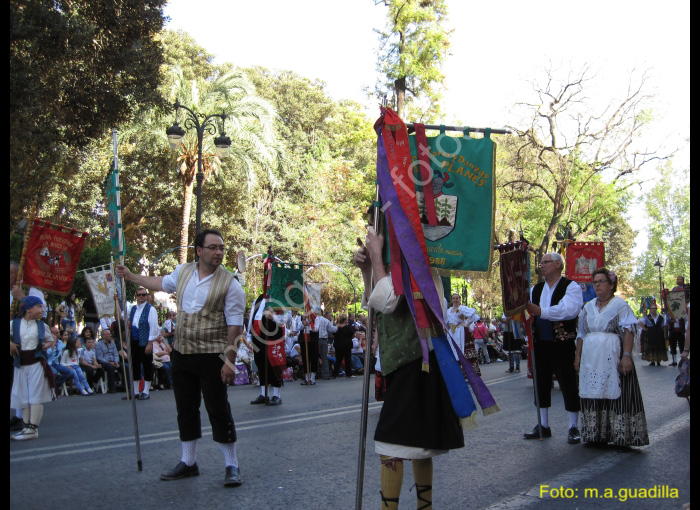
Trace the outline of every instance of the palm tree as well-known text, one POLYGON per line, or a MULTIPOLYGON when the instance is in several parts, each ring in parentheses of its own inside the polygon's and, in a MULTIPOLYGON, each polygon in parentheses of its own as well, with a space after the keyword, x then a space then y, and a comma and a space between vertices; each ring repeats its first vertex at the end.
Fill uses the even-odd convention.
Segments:
MULTIPOLYGON (((214 136, 204 136, 202 151, 202 170, 205 181, 222 170, 236 168, 244 170, 249 191, 255 184, 258 170, 265 171, 273 185, 276 181, 275 172, 285 162, 282 144, 274 128, 276 114, 272 105, 265 100, 256 96, 255 89, 242 71, 233 70, 210 79, 184 79, 181 67, 172 66, 170 70, 168 91, 164 94, 171 103, 178 101, 196 113, 209 114, 225 112, 226 116, 225 128, 226 134, 232 141, 230 153, 222 160, 217 157, 213 141, 214 136)), ((177 172, 184 191, 182 206, 179 263, 186 262, 193 191, 198 170, 197 129, 189 129, 177 150, 177 172)), ((160 143, 167 144, 165 131, 172 119, 172 113, 153 112, 138 123, 136 129, 145 130, 158 137, 160 143)))

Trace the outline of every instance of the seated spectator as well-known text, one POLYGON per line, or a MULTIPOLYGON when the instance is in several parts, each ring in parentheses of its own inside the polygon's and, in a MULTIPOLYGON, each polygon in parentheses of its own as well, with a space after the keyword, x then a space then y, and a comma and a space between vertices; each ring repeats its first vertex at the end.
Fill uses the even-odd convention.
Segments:
MULTIPOLYGON (((104 372, 96 357, 96 351, 95 349, 96 343, 94 338, 90 337, 85 340, 85 348, 80 351, 80 367, 86 373, 85 377, 89 386, 91 387, 102 379, 104 372)), ((85 328, 84 327, 83 334, 85 330, 90 328, 85 328)))
POLYGON ((353 340, 353 346, 351 350, 351 354, 352 370, 360 374, 364 373, 364 360, 365 354, 364 354, 366 338, 365 337, 365 333, 361 331, 356 331, 353 340))
POLYGON ((66 343, 66 346, 61 357, 61 364, 70 368, 73 372, 73 380, 77 389, 83 396, 91 395, 94 393, 92 389, 88 384, 80 365, 79 359, 80 355, 80 342, 79 338, 69 338, 66 343))
POLYGON ((161 334, 168 344, 168 345, 172 347, 175 341, 175 319, 176 315, 175 312, 169 311, 166 314, 166 319, 162 325, 161 334))
POLYGON ((51 328, 52 335, 57 338, 56 342, 53 347, 47 349, 46 353, 47 363, 54 374, 55 379, 56 389, 60 388, 63 384, 72 379, 73 375, 72 371, 67 367, 61 365, 60 360, 67 340, 69 336, 66 331, 59 331, 58 327, 55 326, 51 328))
POLYGON ((154 368, 158 367, 158 379, 160 382, 160 387, 157 389, 164 389, 163 382, 166 382, 165 388, 170 389, 172 388, 172 380, 171 371, 172 367, 170 359, 170 354, 172 349, 165 339, 161 335, 153 342, 152 346, 153 360, 154 368), (156 366, 160 363, 160 367, 156 366))
POLYGON ((115 374, 117 374, 120 367, 120 357, 110 329, 106 328, 101 331, 102 340, 96 346, 96 356, 97 360, 107 375, 108 389, 108 393, 116 393, 116 379, 115 374))

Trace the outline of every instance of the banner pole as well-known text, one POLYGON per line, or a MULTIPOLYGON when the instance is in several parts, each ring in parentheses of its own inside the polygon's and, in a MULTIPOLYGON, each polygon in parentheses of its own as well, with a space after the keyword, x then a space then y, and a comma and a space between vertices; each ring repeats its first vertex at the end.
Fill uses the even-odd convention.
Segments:
MULTIPOLYGON (((364 369, 361 411, 360 430, 357 472, 355 510, 361 510, 362 504, 364 477, 364 469, 366 453, 366 443, 369 397, 370 377, 371 367, 367 366, 371 361, 371 355, 368 355, 367 348, 371 353, 371 347, 373 343, 374 327, 374 311, 372 307, 368 305, 368 329, 365 356, 365 365, 364 369)), ((380 201, 379 186, 376 184, 375 193, 375 200, 373 206, 373 227, 375 232, 379 233, 380 224, 380 201)), ((373 274, 370 277, 370 284, 373 288, 373 274)))
MULTIPOLYGON (((131 401, 138 472, 143 471, 143 467, 140 446, 137 412, 135 403, 136 397, 136 393, 133 389, 133 376, 132 353, 130 338, 130 328, 127 321, 126 296, 126 282, 124 278, 120 278, 120 282, 122 290, 122 302, 121 311, 124 315, 124 323, 126 327, 126 331, 124 335, 120 332, 120 338, 122 341, 122 349, 126 348, 127 356, 130 370, 125 379, 129 383, 129 387, 126 388, 128 397, 131 390, 131 401)), ((123 236, 120 197, 120 191, 118 167, 118 153, 117 130, 113 128, 112 132, 114 163, 114 177, 115 195, 118 214, 117 224, 118 250, 118 259, 120 265, 124 265, 124 259, 125 247, 123 241, 123 236)), ((118 314, 118 326, 121 330, 120 316, 118 314)), ((123 371, 127 372, 125 366, 123 371)))

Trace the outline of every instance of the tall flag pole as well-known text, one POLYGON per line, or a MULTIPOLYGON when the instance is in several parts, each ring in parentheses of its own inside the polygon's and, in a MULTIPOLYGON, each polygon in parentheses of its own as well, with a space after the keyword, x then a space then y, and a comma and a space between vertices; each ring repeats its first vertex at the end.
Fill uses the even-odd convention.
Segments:
MULTIPOLYGON (((108 176, 106 183, 106 194, 108 202, 108 213, 110 237, 113 261, 118 261, 119 265, 124 265, 125 245, 122 223, 118 161, 118 153, 117 130, 113 128, 112 132, 113 152, 114 156, 113 167, 108 176)), ((124 376, 127 382, 127 396, 131 390, 131 401, 138 472, 143 470, 139 436, 138 422, 135 401, 137 396, 133 390, 133 370, 124 376)), ((120 332, 120 338, 122 342, 122 349, 127 348, 129 367, 133 367, 130 343, 130 328, 127 327, 125 332, 120 332)), ((126 318, 126 282, 122 277, 116 290, 120 290, 121 308, 124 317, 126 318)), ((118 309, 116 315, 118 327, 121 328, 120 314, 118 309)))

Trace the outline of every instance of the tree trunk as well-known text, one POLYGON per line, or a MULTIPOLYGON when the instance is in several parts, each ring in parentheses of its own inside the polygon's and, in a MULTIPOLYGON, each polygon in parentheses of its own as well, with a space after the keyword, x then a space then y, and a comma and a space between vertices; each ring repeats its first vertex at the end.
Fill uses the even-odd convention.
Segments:
POLYGON ((395 81, 395 89, 397 97, 397 114, 402 120, 407 121, 404 117, 405 109, 406 80, 405 77, 401 77, 395 81))
POLYGON ((180 264, 187 263, 187 254, 188 250, 187 248, 189 241, 189 226, 191 211, 191 205, 193 194, 194 184, 194 180, 184 183, 185 186, 184 193, 181 222, 181 233, 179 247, 180 245, 178 261, 180 264))

